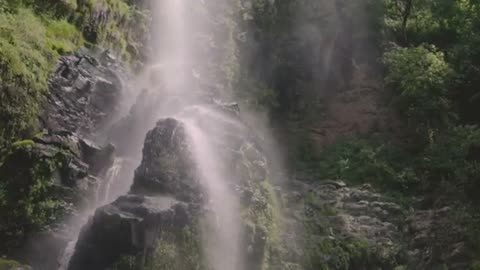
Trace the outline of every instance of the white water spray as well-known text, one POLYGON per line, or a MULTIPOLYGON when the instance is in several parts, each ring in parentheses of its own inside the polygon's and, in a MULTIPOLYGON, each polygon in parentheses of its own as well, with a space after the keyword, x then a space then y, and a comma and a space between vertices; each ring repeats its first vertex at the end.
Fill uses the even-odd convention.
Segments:
MULTIPOLYGON (((243 261, 240 249, 240 240, 241 236, 239 203, 233 191, 233 180, 226 170, 224 162, 220 157, 214 141, 224 135, 219 125, 228 122, 230 126, 240 125, 222 113, 201 105, 194 105, 180 109, 181 113, 169 112, 163 116, 174 117, 181 121, 185 126, 186 131, 192 145, 193 155, 197 167, 201 185, 208 199, 206 207, 210 209, 212 213, 202 226, 202 245, 209 264, 215 270, 238 270, 243 269, 243 261)), ((154 16, 162 16, 164 20, 160 25, 156 25, 157 29, 162 32, 157 35, 162 38, 155 47, 160 49, 157 67, 161 67, 166 88, 162 94, 166 96, 173 95, 185 99, 191 100, 193 104, 202 104, 202 100, 195 100, 196 79, 201 76, 193 70, 195 66, 203 66, 202 58, 197 51, 198 47, 193 38, 201 26, 193 20, 191 5, 188 0, 165 0, 159 2, 154 12, 154 16)), ((211 29, 200 29, 208 33, 211 29)), ((213 84, 218 82, 209 82, 213 84)))
POLYGON ((202 186, 208 197, 207 208, 212 209, 212 214, 202 228, 202 240, 205 254, 214 270, 235 269, 242 269, 242 261, 239 243, 240 237, 240 230, 239 225, 241 221, 239 215, 239 204, 231 188, 228 184, 229 178, 226 171, 222 168, 222 162, 211 141, 211 134, 207 134, 196 122, 195 119, 179 118, 184 123, 188 135, 192 143, 194 158, 197 164, 202 186))

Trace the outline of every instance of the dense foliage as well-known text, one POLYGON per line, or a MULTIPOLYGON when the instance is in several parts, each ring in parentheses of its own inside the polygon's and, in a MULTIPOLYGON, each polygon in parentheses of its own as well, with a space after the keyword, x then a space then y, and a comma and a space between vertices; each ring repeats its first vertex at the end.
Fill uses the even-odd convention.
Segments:
POLYGON ((0 227, 0 234, 2 238, 2 244, 0 244, 0 251, 7 252, 16 247, 19 242, 23 241, 29 232, 47 229, 57 221, 68 211, 69 205, 56 194, 58 187, 55 182, 55 173, 69 162, 69 153, 60 152, 50 157, 45 156, 40 148, 32 141, 27 140, 18 142, 14 144, 8 157, 0 167, 0 217, 2 220, 0 227))
MULTIPOLYGON (((393 121, 401 123, 397 130, 377 130, 375 135, 354 136, 339 138, 320 153, 314 151, 316 142, 308 136, 302 136, 294 152, 295 170, 309 179, 341 179, 353 184, 369 183, 405 201, 418 196, 424 198, 422 207, 458 207, 462 221, 473 225, 468 228, 475 235, 474 216, 478 216, 479 170, 480 101, 478 89, 480 74, 480 2, 475 0, 381 0, 359 1, 253 1, 251 21, 257 31, 254 38, 260 45, 249 70, 256 75, 256 91, 261 100, 267 96, 271 101, 262 103, 278 116, 276 120, 284 126, 286 121, 293 120, 301 124, 287 126, 287 132, 293 132, 295 137, 308 132, 310 116, 321 122, 321 100, 328 102, 329 93, 347 90, 353 69, 358 71, 362 62, 375 61, 379 64, 379 74, 383 69, 383 104, 395 113, 393 121), (367 44, 375 42, 373 47, 360 47, 355 44, 367 44), (359 25, 367 25, 371 32, 363 31, 359 25), (365 10, 369 19, 361 21, 365 10), (325 40, 333 42, 333 48, 325 40)), ((478 236, 470 236, 471 243, 475 242, 478 236)), ((480 249, 473 247, 477 254, 480 249)))

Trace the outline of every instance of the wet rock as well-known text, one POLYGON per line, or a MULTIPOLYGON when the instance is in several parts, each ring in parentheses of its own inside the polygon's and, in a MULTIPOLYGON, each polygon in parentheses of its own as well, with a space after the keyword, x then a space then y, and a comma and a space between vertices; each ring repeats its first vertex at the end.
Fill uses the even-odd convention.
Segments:
POLYGON ((141 164, 135 172, 134 183, 132 187, 132 192, 144 194, 161 194, 173 196, 179 200, 189 202, 194 201, 198 201, 200 196, 198 179, 196 177, 194 160, 192 158, 191 147, 188 141, 184 125, 180 122, 170 118, 161 120, 157 123, 156 127, 147 134, 143 151, 143 158, 141 164))
POLYGON ((70 262, 69 270, 83 269, 102 270, 113 264, 123 254, 136 254, 141 251, 147 256, 151 255, 155 248, 157 238, 163 231, 180 231, 192 221, 192 210, 185 204, 177 202, 173 199, 166 197, 147 197, 139 195, 127 195, 120 198, 113 203, 97 210, 95 215, 83 229, 75 253, 70 262))
POLYGON ((109 57, 107 51, 99 54, 91 51, 84 50, 72 55, 64 56, 60 60, 56 70, 51 76, 49 84, 49 94, 43 108, 41 119, 44 128, 55 131, 64 130, 90 136, 103 124, 112 119, 119 110, 120 99, 124 93, 126 86, 122 78, 126 78, 126 74, 115 60, 109 57))

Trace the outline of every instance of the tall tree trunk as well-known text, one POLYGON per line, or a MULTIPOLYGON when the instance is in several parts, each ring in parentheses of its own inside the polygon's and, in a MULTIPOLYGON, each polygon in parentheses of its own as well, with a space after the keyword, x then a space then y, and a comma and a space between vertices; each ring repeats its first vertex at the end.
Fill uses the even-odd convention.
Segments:
POLYGON ((402 16, 402 31, 405 44, 406 43, 408 42, 407 33, 407 26, 409 17, 410 17, 413 5, 413 0, 403 0, 404 4, 404 8, 402 16))

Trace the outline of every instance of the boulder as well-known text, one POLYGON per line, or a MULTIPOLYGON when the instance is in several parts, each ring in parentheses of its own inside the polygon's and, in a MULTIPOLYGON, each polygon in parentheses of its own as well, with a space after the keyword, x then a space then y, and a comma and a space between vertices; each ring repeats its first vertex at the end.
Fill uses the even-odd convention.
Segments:
POLYGON ((179 200, 189 202, 198 201, 201 194, 199 191, 200 187, 196 176, 195 165, 192 158, 191 147, 189 144, 184 125, 177 120, 169 118, 159 121, 154 129, 149 132, 146 136, 142 162, 135 172, 134 182, 132 189, 132 193, 149 194, 156 194, 171 195, 179 200))

